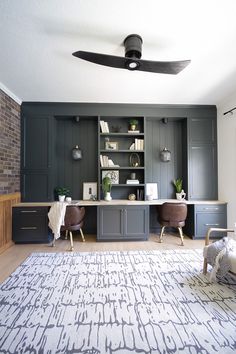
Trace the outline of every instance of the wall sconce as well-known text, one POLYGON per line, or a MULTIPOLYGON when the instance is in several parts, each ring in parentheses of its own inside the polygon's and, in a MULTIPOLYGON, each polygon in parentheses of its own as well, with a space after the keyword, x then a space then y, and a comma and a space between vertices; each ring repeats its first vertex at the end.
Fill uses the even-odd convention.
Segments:
POLYGON ((73 160, 78 160, 82 159, 82 151, 77 144, 72 150, 72 156, 73 160))
POLYGON ((171 159, 171 152, 165 147, 160 153, 160 155, 161 161, 165 162, 169 162, 171 159))

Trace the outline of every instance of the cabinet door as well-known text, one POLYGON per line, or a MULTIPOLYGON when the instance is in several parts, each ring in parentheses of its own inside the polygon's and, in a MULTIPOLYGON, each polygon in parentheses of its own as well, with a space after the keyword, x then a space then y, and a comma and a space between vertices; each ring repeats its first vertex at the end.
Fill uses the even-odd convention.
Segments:
POLYGON ((208 144, 214 144, 216 141, 216 119, 214 118, 191 118, 189 121, 189 143, 192 144, 200 144, 204 143, 208 144))
POLYGON ((52 178, 52 139, 52 117, 44 116, 22 116, 22 137, 21 180, 22 201, 47 201, 53 199, 52 178))
POLYGON ((147 206, 142 206, 138 205, 136 206, 128 206, 123 209, 124 217, 124 233, 125 239, 140 239, 145 240, 148 238, 149 230, 149 207, 147 206))
POLYGON ((123 208, 120 206, 100 206, 102 207, 98 207, 98 230, 97 239, 100 240, 116 240, 123 239, 123 208))
POLYGON ((213 145, 202 145, 200 146, 194 146, 190 147, 189 156, 189 195, 189 199, 202 200, 212 200, 217 199, 217 172, 216 151, 216 147, 213 145))

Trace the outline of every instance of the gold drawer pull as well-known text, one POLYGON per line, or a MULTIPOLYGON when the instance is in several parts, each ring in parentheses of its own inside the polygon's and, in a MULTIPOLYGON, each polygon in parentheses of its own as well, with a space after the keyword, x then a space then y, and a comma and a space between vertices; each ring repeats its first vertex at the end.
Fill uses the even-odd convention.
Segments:
POLYGON ((22 230, 37 230, 37 227, 21 227, 22 230))

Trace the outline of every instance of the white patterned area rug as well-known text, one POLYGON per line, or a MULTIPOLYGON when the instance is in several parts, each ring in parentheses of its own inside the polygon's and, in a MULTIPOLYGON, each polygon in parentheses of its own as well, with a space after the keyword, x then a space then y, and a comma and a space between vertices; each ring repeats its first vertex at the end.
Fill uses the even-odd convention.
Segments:
POLYGON ((202 274, 202 250, 186 250, 77 253, 34 253, 0 286, 0 353, 43 353, 124 354, 189 353, 194 354, 221 353, 236 353, 236 290, 234 285, 214 283, 209 283, 208 278, 202 274))

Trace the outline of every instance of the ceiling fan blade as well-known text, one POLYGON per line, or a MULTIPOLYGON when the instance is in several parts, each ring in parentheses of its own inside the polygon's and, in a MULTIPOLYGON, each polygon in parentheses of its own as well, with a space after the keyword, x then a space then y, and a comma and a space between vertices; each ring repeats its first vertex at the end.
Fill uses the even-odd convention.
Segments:
POLYGON ((166 62, 160 61, 138 60, 138 61, 140 65, 137 68, 137 70, 141 71, 158 73, 167 74, 177 74, 183 70, 186 66, 190 64, 191 60, 175 61, 164 61, 166 62))
POLYGON ((125 66, 126 58, 117 56, 103 54, 90 52, 84 51, 79 51, 72 53, 72 55, 81 59, 92 62, 98 64, 106 66, 118 68, 123 68, 124 70, 125 66))

